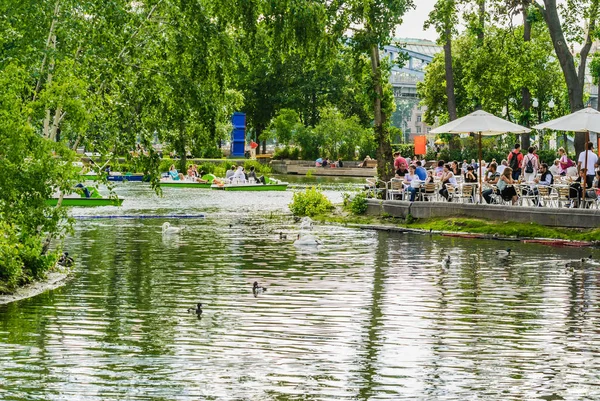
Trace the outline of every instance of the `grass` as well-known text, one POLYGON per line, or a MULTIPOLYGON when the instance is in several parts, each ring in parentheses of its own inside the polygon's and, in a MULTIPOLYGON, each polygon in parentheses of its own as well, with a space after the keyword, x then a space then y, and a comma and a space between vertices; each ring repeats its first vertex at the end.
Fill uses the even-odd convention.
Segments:
POLYGON ((389 216, 382 217, 376 216, 357 216, 342 212, 337 208, 331 215, 323 215, 315 217, 314 219, 333 223, 344 224, 379 225, 415 229, 451 232, 496 235, 500 237, 514 237, 545 238, 586 241, 600 241, 600 228, 594 229, 575 229, 544 226, 532 223, 521 223, 509 221, 499 221, 457 217, 424 219, 415 219, 411 221, 389 216))
POLYGON ((469 218, 436 218, 438 219, 418 220, 411 224, 404 225, 407 227, 427 230, 432 229, 436 231, 466 232, 470 233, 493 234, 504 237, 518 237, 547 238, 592 241, 596 241, 600 240, 600 228, 594 229, 575 229, 543 226, 538 224, 530 223, 521 223, 509 221, 498 221, 469 218))

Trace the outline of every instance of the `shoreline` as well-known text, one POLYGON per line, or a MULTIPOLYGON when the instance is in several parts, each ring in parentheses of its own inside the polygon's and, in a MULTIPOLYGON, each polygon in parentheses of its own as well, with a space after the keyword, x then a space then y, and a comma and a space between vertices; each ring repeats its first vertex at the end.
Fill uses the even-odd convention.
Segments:
POLYGON ((594 241, 576 240, 556 238, 534 237, 525 237, 503 236, 494 233, 492 234, 458 231, 452 231, 430 230, 414 228, 410 228, 402 226, 393 226, 382 224, 349 224, 349 226, 365 230, 385 231, 390 232, 427 234, 461 238, 491 240, 530 243, 534 243, 551 246, 560 247, 575 247, 579 248, 586 247, 591 247, 596 248, 600 247, 600 241, 594 241))
POLYGON ((66 284, 71 276, 71 270, 64 270, 60 271, 56 271, 48 273, 46 278, 42 280, 33 282, 24 286, 17 288, 13 293, 0 295, 0 305, 3 305, 33 297, 48 291, 56 289, 66 284))

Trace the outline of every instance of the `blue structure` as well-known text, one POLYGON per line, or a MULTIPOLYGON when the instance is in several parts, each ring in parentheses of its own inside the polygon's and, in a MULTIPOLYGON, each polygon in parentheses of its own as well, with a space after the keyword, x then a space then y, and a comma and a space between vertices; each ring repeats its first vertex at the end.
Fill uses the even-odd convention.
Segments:
POLYGON ((239 112, 235 112, 232 117, 232 122, 233 128, 231 138, 231 142, 230 157, 245 157, 245 146, 246 124, 246 117, 245 113, 239 112))

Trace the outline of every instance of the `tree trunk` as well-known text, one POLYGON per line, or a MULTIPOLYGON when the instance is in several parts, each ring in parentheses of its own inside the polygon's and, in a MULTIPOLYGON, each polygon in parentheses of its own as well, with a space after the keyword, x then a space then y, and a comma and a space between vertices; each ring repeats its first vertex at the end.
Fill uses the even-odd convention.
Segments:
POLYGON ((48 37, 46 45, 46 51, 44 54, 39 73, 40 74, 33 94, 32 101, 35 101, 39 92, 41 86, 42 74, 44 69, 47 56, 50 45, 53 44, 53 49, 56 50, 56 38, 54 34, 54 31, 60 8, 60 0, 57 0, 55 4, 54 14, 53 15, 48 37))
POLYGON ((446 84, 447 106, 450 121, 456 120, 457 116, 456 102, 454 90, 454 82, 452 61, 451 42, 452 38, 451 27, 447 25, 445 32, 445 38, 446 40, 444 45, 445 61, 445 74, 446 84))
MULTIPOLYGON (((451 27, 447 26, 445 30, 445 37, 446 41, 444 45, 445 67, 446 91, 449 120, 452 121, 457 118, 457 114, 456 101, 454 87, 451 44, 452 38, 451 27)), ((450 150, 454 150, 459 148, 459 142, 455 138, 449 139, 448 145, 450 150)))
POLYGON ((477 35, 479 46, 482 46, 484 42, 485 16, 486 14, 486 4, 485 0, 478 0, 479 2, 479 30, 477 35))
MULTIPOLYGON (((599 0, 592 0, 589 11, 590 19, 588 23, 586 38, 585 43, 580 52, 580 59, 578 69, 576 67, 573 56, 566 42, 556 6, 556 0, 544 0, 545 9, 538 6, 543 15, 549 30, 555 51, 563 72, 568 91, 571 112, 578 111, 584 107, 583 98, 583 89, 587 59, 592 43, 591 34, 595 31, 597 9, 599 0)), ((576 156, 585 149, 585 133, 578 131, 575 135, 575 148, 576 156)))
MULTIPOLYGON (((44 137, 49 138, 51 133, 50 132, 50 110, 46 108, 46 116, 44 120, 44 137)), ((48 71, 47 81, 46 83, 49 88, 52 81, 54 65, 54 57, 52 56, 49 66, 48 71)), ((56 48, 56 37, 54 34, 51 39, 52 49, 55 50, 56 48)))
MULTIPOLYGON (((521 91, 522 93, 522 107, 525 113, 526 118, 520 123, 528 128, 531 123, 531 94, 528 87, 522 87, 521 91)), ((531 2, 530 0, 523 0, 523 7, 522 12, 524 23, 524 29, 523 38, 524 42, 529 42, 531 39, 531 24, 528 20, 528 8, 531 2)), ((528 149, 530 145, 530 133, 522 133, 520 136, 521 149, 528 149)))
POLYGON ((185 124, 183 123, 180 124, 179 137, 176 143, 176 150, 180 157, 180 160, 178 164, 178 169, 180 173, 186 174, 187 170, 187 158, 186 145, 185 124))
POLYGON ((379 50, 377 45, 371 45, 371 57, 372 77, 374 97, 373 99, 374 115, 374 131, 376 140, 378 144, 376 153, 377 163, 377 174, 379 178, 384 181, 389 181, 393 176, 392 150, 387 127, 387 117, 383 111, 382 105, 383 91, 379 54, 379 50))

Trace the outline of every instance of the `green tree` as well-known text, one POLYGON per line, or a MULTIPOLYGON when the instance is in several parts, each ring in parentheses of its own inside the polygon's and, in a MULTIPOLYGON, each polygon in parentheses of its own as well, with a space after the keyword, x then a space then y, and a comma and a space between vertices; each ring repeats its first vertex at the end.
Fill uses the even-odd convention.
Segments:
POLYGON ((371 68, 370 74, 371 82, 367 92, 371 98, 374 118, 374 130, 377 147, 376 156, 378 163, 378 176, 383 180, 388 180, 393 176, 392 153, 389 134, 389 119, 394 107, 392 94, 388 79, 387 80, 391 65, 380 58, 380 48, 390 43, 396 26, 401 24, 403 16, 413 5, 412 0, 395 0, 391 1, 383 0, 348 0, 340 4, 337 12, 339 25, 343 29, 352 29, 354 33, 351 42, 357 59, 369 59, 371 68))

